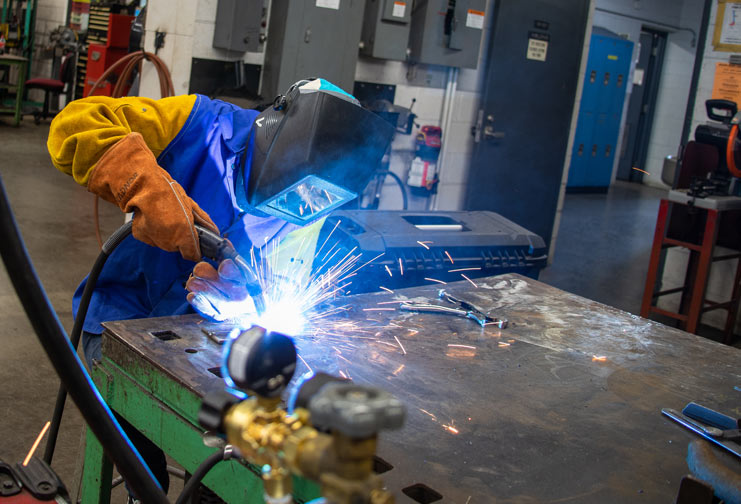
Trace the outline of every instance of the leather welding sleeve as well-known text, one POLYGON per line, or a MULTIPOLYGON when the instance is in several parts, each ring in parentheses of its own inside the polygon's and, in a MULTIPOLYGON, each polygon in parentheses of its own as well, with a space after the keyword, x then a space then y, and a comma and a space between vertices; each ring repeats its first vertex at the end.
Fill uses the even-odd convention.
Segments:
POLYGON ((113 98, 101 96, 94 96, 70 102, 52 121, 47 142, 47 146, 53 163, 57 169, 72 176, 77 183, 86 187, 90 175, 105 152, 112 146, 132 132, 140 133, 144 141, 155 157, 159 156, 175 137, 185 124, 196 101, 196 95, 186 95, 155 100, 139 97, 113 98))
POLYGON ((72 102, 55 118, 50 129, 48 147, 55 166, 100 197, 119 206, 123 212, 134 212, 132 233, 139 240, 167 251, 178 251, 186 259, 197 261, 202 257, 194 222, 218 231, 208 214, 201 209, 157 162, 155 156, 163 151, 174 138, 185 123, 195 100, 194 95, 156 100, 141 98, 114 99, 106 97, 93 97, 72 102))

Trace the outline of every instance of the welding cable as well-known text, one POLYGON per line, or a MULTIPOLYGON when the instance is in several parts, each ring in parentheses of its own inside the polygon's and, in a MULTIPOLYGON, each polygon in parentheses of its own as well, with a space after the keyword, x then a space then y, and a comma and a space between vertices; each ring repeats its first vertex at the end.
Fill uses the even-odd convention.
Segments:
POLYGON ((146 496, 146 503, 169 503, 166 496, 144 462, 127 437, 103 400, 66 336, 64 329, 51 305, 32 264, 11 209, 4 185, 0 175, 0 237, 0 253, 11 281, 44 350, 88 425, 101 444, 107 457, 115 464, 136 495, 146 496))
POLYGON ((201 463, 191 477, 187 481, 180 496, 176 500, 175 504, 184 504, 190 501, 193 493, 198 486, 209 471, 219 462, 231 459, 234 453, 234 449, 231 445, 227 445, 222 449, 211 454, 201 463))
MULTIPOLYGON (((88 276, 80 301, 70 338, 70 342, 75 351, 77 351, 87 312, 99 276, 108 258, 115 248, 127 237, 131 234, 132 226, 132 221, 129 221, 115 231, 104 244, 88 276)), ((59 388, 56 400, 43 459, 47 464, 51 465, 67 395, 67 391, 63 382, 59 388)))

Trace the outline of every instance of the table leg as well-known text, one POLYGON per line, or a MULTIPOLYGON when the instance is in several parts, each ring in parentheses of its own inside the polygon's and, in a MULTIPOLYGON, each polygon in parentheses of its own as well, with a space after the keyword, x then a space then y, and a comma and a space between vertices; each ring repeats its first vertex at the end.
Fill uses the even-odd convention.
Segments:
POLYGON ((646 318, 649 316, 651 307, 653 303, 653 297, 661 254, 663 241, 665 234, 669 204, 668 200, 662 199, 660 204, 655 232, 647 275, 642 302, 640 316, 646 318))
POLYGON ((98 440, 88 427, 87 434, 81 496, 81 504, 106 504, 110 502, 111 490, 112 472, 113 466, 111 462, 105 455, 102 447, 98 440))
POLYGON ((20 125, 24 91, 24 87, 26 74, 26 63, 21 63, 19 66, 18 84, 16 88, 16 93, 15 116, 15 125, 18 126, 20 125))
POLYGON ((703 233, 702 246, 698 262, 688 316, 686 331, 695 334, 699 324, 703 306, 709 273, 718 227, 718 212, 715 210, 707 210, 705 228, 703 233))

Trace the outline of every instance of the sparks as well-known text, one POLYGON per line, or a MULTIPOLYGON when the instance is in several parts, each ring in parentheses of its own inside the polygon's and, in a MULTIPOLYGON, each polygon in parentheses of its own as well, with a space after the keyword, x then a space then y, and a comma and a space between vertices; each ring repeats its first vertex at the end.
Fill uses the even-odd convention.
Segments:
POLYGON ((22 464, 24 467, 28 465, 39 444, 50 426, 51 421, 47 421, 46 423, 37 437, 22 464))
POLYGON ((402 364, 392 373, 394 376, 398 376, 399 373, 404 369, 405 365, 406 364, 402 364))
POLYGON ((508 347, 510 346, 510 343, 504 342, 498 342, 498 346, 501 348, 508 347))
POLYGON ((444 252, 448 259, 450 260, 451 264, 454 264, 454 261, 448 251, 444 251, 444 252))
POLYGON ((396 309, 394 308, 363 308, 363 311, 396 311, 396 309))
POLYGON ((460 344, 449 344, 446 346, 450 347, 459 348, 463 348, 476 350, 478 348, 475 346, 460 344))
POLYGON ((404 274, 403 263, 401 258, 399 258, 398 263, 399 261, 400 275, 403 276, 404 274))
POLYGON ((394 338, 398 344, 402 351, 405 356, 407 353, 407 352, 404 347, 400 341, 397 336, 394 335, 394 338))
POLYGON ((607 358, 606 356, 601 356, 593 355, 592 361, 603 362, 604 362, 608 359, 607 358))
POLYGON ((309 372, 313 373, 313 369, 311 367, 300 354, 297 353, 297 355, 301 361, 302 361, 309 371, 309 372))
POLYGON ((460 272, 467 271, 478 271, 482 269, 481 267, 471 267, 467 268, 460 268, 456 269, 448 270, 448 273, 460 272))
POLYGON ((425 277, 424 280, 435 282, 446 285, 448 283, 446 282, 441 280, 425 277))
POLYGON ((429 242, 417 241, 417 243, 423 247, 428 250, 430 250, 430 247, 426 244, 431 242, 429 242))
POLYGON ((460 431, 454 426, 453 425, 443 424, 442 427, 449 432, 453 434, 459 434, 460 431))
POLYGON ((349 379, 347 375, 341 370, 339 370, 339 374, 345 379, 349 379))
POLYGON ((644 170, 640 169, 636 167, 632 167, 632 169, 638 171, 647 175, 650 175, 650 173, 644 170))
POLYGON ((389 265, 385 265, 385 268, 390 277, 392 277, 393 276, 391 271, 389 267, 387 266, 389 265))
POLYGON ((389 293, 394 294, 394 291, 385 287, 381 286, 379 286, 379 289, 383 290, 389 293))
POLYGON ((461 273, 461 276, 466 280, 473 285, 474 288, 478 288, 478 285, 474 282, 467 276, 465 274, 461 273))

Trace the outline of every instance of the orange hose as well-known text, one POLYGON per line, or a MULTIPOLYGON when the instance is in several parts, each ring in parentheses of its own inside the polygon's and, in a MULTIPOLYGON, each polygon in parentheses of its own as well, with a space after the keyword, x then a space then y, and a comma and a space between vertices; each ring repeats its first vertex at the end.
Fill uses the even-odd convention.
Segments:
POLYGON ((727 144, 726 151, 726 160, 729 171, 733 177, 741 178, 741 171, 736 165, 734 153, 735 142, 738 135, 738 125, 733 125, 730 132, 729 137, 727 144))
MULTIPOLYGON (((119 68, 124 67, 117 79, 111 94, 112 98, 118 98, 124 96, 124 89, 129 80, 134 69, 141 64, 143 60, 150 61, 154 65, 159 79, 161 98, 168 97, 174 95, 174 87, 169 70, 163 61, 155 54, 142 51, 144 50, 128 54, 117 61, 107 69, 96 81, 91 88, 88 96, 92 95, 98 88, 102 87, 110 75, 119 68)), ((103 245, 100 231, 98 205, 98 197, 96 196, 94 202, 94 219, 96 236, 101 250, 103 245)))

